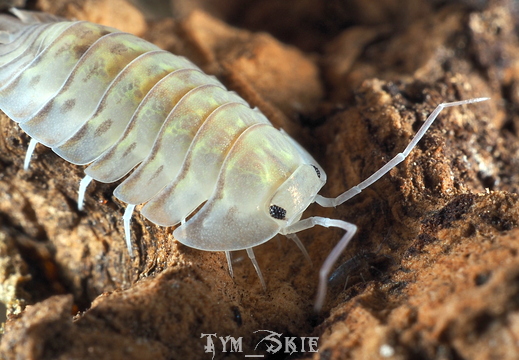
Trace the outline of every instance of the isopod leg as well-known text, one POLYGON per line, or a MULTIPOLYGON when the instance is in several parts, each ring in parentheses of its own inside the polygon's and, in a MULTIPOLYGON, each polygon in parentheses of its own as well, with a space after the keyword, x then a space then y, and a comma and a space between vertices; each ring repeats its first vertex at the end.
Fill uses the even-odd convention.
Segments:
POLYGON ((231 278, 234 278, 233 270, 232 266, 232 262, 231 253, 230 251, 225 251, 226 259, 227 259, 228 267, 231 278))
POLYGON ((429 116, 411 141, 404 150, 403 152, 398 154, 387 163, 365 180, 342 194, 335 198, 327 198, 320 195, 316 195, 315 202, 324 207, 334 207, 340 205, 361 192, 363 190, 371 185, 404 160, 409 154, 424 135, 442 110, 449 107, 464 105, 488 100, 489 98, 485 97, 440 104, 436 108, 429 116))
POLYGON ((290 233, 292 234, 286 234, 285 236, 293 241, 297 246, 303 254, 306 259, 312 264, 312 261, 306 249, 296 234, 290 233))
POLYGON ((357 226, 342 220, 317 217, 309 217, 311 218, 304 219, 282 230, 284 234, 294 233, 311 228, 317 225, 325 227, 336 227, 345 230, 346 232, 335 247, 332 250, 324 262, 319 272, 319 282, 314 309, 318 313, 323 306, 327 290, 328 277, 334 264, 347 246, 357 230, 357 226))
POLYGON ((77 199, 78 205, 78 210, 83 210, 84 200, 86 189, 93 179, 88 175, 86 175, 80 182, 78 193, 78 201, 77 199))
POLYGON ((131 240, 130 223, 134 209, 135 209, 135 205, 131 204, 128 204, 128 205, 123 216, 123 220, 125 236, 126 243, 130 256, 133 256, 131 240))
POLYGON ((24 161, 24 170, 28 170, 30 164, 31 158, 36 146, 38 143, 38 141, 33 138, 31 138, 30 142, 27 149, 26 154, 24 161))
POLYGON ((252 248, 247 248, 246 251, 257 273, 261 283, 264 290, 266 290, 266 284, 258 264, 257 262, 253 251, 252 248))

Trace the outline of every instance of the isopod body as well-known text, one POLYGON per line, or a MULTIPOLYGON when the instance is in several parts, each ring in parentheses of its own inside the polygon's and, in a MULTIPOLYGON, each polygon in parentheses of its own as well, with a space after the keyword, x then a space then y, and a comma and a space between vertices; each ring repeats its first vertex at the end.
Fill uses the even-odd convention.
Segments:
POLYGON ((316 195, 326 182, 326 173, 310 154, 284 132, 274 128, 267 118, 235 93, 227 90, 215 77, 207 75, 187 59, 171 54, 140 38, 108 27, 83 21, 58 21, 46 18, 43 22, 31 13, 13 10, 18 19, 3 14, 0 21, 0 108, 32 138, 27 160, 36 142, 47 146, 64 159, 77 165, 88 165, 80 188, 78 204, 81 208, 86 187, 91 180, 109 183, 125 178, 114 191, 114 195, 128 205, 124 218, 127 245, 130 251, 129 221, 135 205, 144 204, 140 212, 153 223, 163 226, 178 225, 173 233, 175 239, 188 246, 203 250, 225 252, 230 266, 230 251, 246 249, 263 283, 252 249, 279 234, 290 236, 302 248, 294 233, 317 225, 338 227, 347 231, 321 269, 317 309, 322 305, 326 288, 326 278, 333 264, 356 231, 355 225, 339 220, 316 217, 301 220, 303 211, 314 201, 324 206, 337 206, 360 192, 404 159, 443 108, 483 100, 478 99, 439 105, 407 149, 366 181, 333 200, 316 195))

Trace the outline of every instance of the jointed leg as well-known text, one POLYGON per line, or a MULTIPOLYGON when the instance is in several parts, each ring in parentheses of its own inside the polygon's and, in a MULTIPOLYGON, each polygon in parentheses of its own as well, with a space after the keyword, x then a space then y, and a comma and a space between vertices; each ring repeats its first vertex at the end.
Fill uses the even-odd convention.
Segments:
POLYGON ((85 175, 85 176, 80 182, 78 193, 78 210, 83 210, 84 200, 86 189, 93 179, 89 175, 85 175))
MULTIPOLYGON (((129 204, 127 207, 123 216, 123 221, 125 236, 126 243, 130 256, 133 256, 131 240, 130 223, 134 209, 135 209, 135 205, 129 204)), ((85 176, 80 182, 78 193, 78 210, 83 210, 84 198, 87 186, 91 183, 93 179, 89 175, 85 175, 85 176)))
POLYGON ((337 227, 345 230, 346 232, 335 247, 332 250, 324 262, 319 272, 319 282, 316 299, 314 306, 315 311, 320 311, 324 303, 327 290, 328 277, 333 266, 346 247, 357 230, 356 225, 341 220, 318 217, 311 217, 302 220, 284 229, 282 233, 285 234, 290 234, 314 227, 316 225, 327 227, 337 227))
POLYGON ((228 267, 231 278, 234 278, 232 263, 231 251, 225 251, 226 259, 227 259, 228 267))
POLYGON ((38 143, 38 141, 33 138, 31 138, 30 142, 27 149, 26 154, 24 161, 24 170, 28 170, 30 163, 31 158, 36 146, 38 143))
POLYGON ((130 225, 130 221, 132 217, 132 214, 134 210, 136 205, 130 204, 128 204, 128 205, 123 216, 123 222, 124 226, 125 238, 128 250, 130 256, 133 256, 131 240, 130 225))
POLYGON ((266 289, 266 284, 265 282, 259 266, 257 262, 253 251, 252 248, 247 248, 246 251, 257 273, 261 283, 264 290, 266 289))
POLYGON ((303 254, 306 259, 312 264, 312 261, 306 249, 300 240, 297 235, 292 233, 293 234, 286 234, 285 236, 293 241, 298 247, 303 254))

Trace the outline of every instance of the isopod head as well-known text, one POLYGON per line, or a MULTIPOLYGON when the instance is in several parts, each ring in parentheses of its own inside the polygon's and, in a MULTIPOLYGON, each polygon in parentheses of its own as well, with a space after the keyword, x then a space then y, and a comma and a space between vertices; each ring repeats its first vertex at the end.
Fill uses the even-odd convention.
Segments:
POLYGON ((269 211, 270 216, 282 224, 281 228, 291 225, 300 219, 304 211, 314 200, 317 193, 325 183, 325 180, 321 177, 325 174, 314 165, 306 164, 301 164, 282 185, 277 188, 270 202, 269 211))
POLYGON ((174 231, 174 237, 183 244, 198 249, 212 251, 230 251, 248 249, 266 242, 300 219, 303 212, 315 199, 318 192, 326 182, 326 176, 323 170, 301 146, 293 146, 294 141, 287 135, 268 125, 257 124, 246 131, 238 138, 223 165, 214 194, 194 216, 174 231))

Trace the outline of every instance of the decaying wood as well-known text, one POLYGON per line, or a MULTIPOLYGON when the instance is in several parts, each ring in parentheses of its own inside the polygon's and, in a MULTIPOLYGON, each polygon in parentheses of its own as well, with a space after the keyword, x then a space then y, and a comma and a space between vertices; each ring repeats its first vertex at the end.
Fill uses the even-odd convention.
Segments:
MULTIPOLYGON (((210 358, 203 348, 202 332, 243 338, 243 353, 231 354, 216 350, 216 357, 243 358, 243 354, 267 354, 253 348, 264 335, 253 331, 266 329, 292 336, 319 336, 319 352, 301 355, 313 359, 368 359, 391 355, 395 358, 517 358, 518 321, 519 223, 518 88, 518 47, 512 1, 456 2, 407 1, 352 1, 349 9, 340 1, 254 1, 247 8, 235 1, 224 2, 226 10, 215 10, 213 1, 173 1, 176 17, 145 21, 139 11, 121 0, 117 17, 127 16, 128 31, 133 31, 167 49, 186 56, 262 110, 279 127, 283 127, 311 151, 327 171, 328 183, 321 194, 333 196, 362 181, 403 148, 437 103, 490 95, 492 101, 445 110, 409 158, 358 197, 334 210, 312 206, 307 213, 344 219, 359 225, 359 232, 341 261, 366 252, 387 258, 382 267, 363 257, 369 275, 330 289, 324 311, 319 316, 312 312, 318 268, 341 234, 333 230, 316 228, 299 234, 315 265, 310 265, 292 243, 280 237, 254 250, 269 286, 264 293, 251 265, 242 253, 234 253, 234 279, 229 278, 224 253, 199 252, 174 242, 171 229, 157 227, 135 213, 132 228, 140 256, 130 260, 125 248, 121 217, 125 208, 111 194, 116 185, 95 183, 88 189, 85 211, 77 211, 76 196, 83 168, 69 164, 41 145, 37 148, 29 172, 22 169, 28 139, 13 121, 0 116, 0 299, 10 311, 0 346, 1 358, 68 359, 210 358)), ((110 24, 114 10, 101 1, 41 1, 36 5, 41 11, 110 24)))

